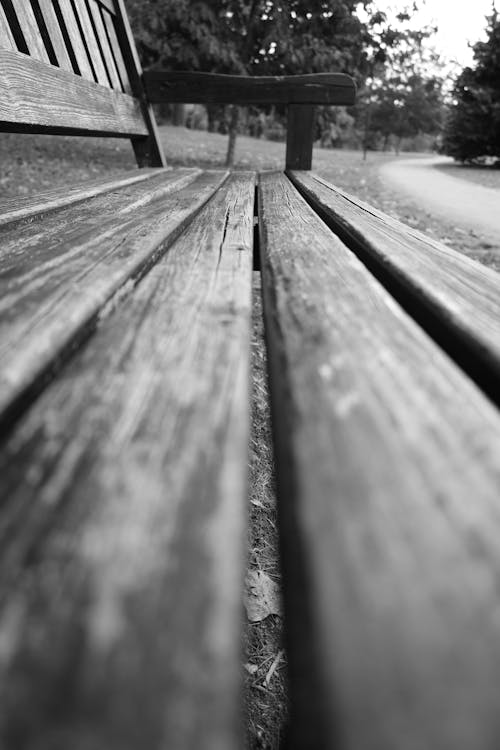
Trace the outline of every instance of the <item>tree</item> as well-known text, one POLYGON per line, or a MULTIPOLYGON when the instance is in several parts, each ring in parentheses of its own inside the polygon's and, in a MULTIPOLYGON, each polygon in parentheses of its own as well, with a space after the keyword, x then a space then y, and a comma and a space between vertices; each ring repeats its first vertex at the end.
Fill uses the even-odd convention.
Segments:
POLYGON ((439 57, 427 44, 436 30, 429 25, 416 30, 409 24, 415 5, 410 9, 400 11, 394 20, 386 13, 378 13, 370 20, 373 26, 372 37, 374 41, 369 59, 370 65, 369 73, 358 94, 357 119, 360 130, 360 136, 365 156, 368 149, 376 148, 381 144, 385 149, 391 137, 395 140, 397 152, 402 138, 415 136, 420 133, 435 134, 441 129, 443 116, 442 78, 439 73, 441 65, 439 57))
POLYGON ((463 70, 458 77, 453 90, 453 99, 445 129, 442 151, 460 161, 471 161, 483 156, 500 158, 500 20, 494 8, 492 14, 487 17, 486 41, 476 43, 473 48, 474 54, 474 65, 463 70))

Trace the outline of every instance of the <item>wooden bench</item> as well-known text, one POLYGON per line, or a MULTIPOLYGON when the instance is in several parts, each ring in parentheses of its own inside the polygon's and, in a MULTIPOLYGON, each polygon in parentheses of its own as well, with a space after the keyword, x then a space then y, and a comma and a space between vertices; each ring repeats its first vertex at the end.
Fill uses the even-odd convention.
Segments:
POLYGON ((500 281, 498 275, 365 205, 311 173, 313 105, 352 102, 354 86, 345 75, 255 80, 141 72, 122 0, 0 0, 0 129, 4 131, 104 135, 130 138, 141 171, 5 203, 0 210, 0 743, 5 750, 224 749, 242 747, 240 684, 241 589, 245 558, 246 471, 249 430, 249 354, 253 250, 260 252, 278 482, 292 704, 288 741, 289 747, 361 750, 496 750, 499 744, 500 632, 498 580, 500 524, 500 281), (289 105, 287 174, 272 172, 256 174, 166 168, 150 104, 187 98, 200 101, 279 102, 289 105))

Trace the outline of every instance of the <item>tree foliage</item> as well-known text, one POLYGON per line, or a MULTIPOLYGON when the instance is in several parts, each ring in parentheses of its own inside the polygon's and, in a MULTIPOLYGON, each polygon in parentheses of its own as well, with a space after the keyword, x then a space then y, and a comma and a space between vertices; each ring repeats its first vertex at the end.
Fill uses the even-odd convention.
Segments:
POLYGON ((474 44, 474 65, 463 70, 456 81, 453 92, 453 100, 445 130, 443 145, 444 152, 460 161, 470 161, 485 156, 500 158, 500 19, 495 11, 487 19, 487 40, 474 44))
POLYGON ((421 133, 434 134, 441 129, 444 109, 442 90, 443 82, 440 73, 441 61, 429 44, 435 30, 431 25, 416 29, 411 25, 412 9, 407 9, 399 12, 396 18, 397 23, 391 22, 386 13, 380 13, 373 34, 376 44, 375 53, 370 56, 371 68, 358 94, 356 117, 364 150, 377 148, 380 143, 386 148, 390 138, 395 141, 397 150, 402 139, 414 137, 421 133))
MULTIPOLYGON (((128 0, 127 4, 142 58, 146 67, 162 65, 165 69, 182 69, 262 75, 267 74, 287 74, 333 70, 362 76, 367 66, 367 47, 369 40, 369 29, 357 16, 358 0, 195 0, 128 0)), ((373 0, 365 0, 364 6, 370 7, 373 0)))

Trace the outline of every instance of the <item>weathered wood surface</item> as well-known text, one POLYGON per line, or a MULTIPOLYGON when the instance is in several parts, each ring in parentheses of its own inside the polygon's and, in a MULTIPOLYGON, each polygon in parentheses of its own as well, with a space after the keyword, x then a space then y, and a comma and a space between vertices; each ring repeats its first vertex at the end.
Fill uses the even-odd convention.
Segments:
POLYGON ((191 748, 195 750, 230 750, 242 746, 240 705, 241 595, 245 553, 246 481, 249 411, 248 393, 254 186, 253 175, 232 176, 169 251, 102 324, 96 334, 18 426, 1 453, 0 562, 0 695, 0 746, 7 748, 191 748))
POLYGON ((293 169, 310 170, 312 165, 312 158, 314 134, 315 107, 307 105, 289 105, 287 113, 287 132, 286 155, 286 169, 293 169))
MULTIPOLYGON (((16 16, 30 55, 35 58, 45 63, 49 63, 49 58, 43 42, 37 22, 31 5, 28 0, 24 0, 24 2, 16 2, 12 3, 16 16)), ((3 72, 3 66, 0 67, 3 72)))
POLYGON ((110 46, 112 57, 115 63, 122 89, 127 93, 132 93, 131 85, 129 81, 127 72, 116 31, 114 18, 111 14, 104 10, 103 9, 102 15, 110 46))
POLYGON ((40 221, 3 227, 0 231, 1 252, 0 262, 0 422, 7 422, 26 406, 47 377, 96 323, 104 305, 112 305, 111 299, 132 286, 167 248, 225 179, 227 173, 217 172, 198 173, 183 169, 162 171, 155 177, 100 196, 95 199, 50 214, 40 221))
POLYGON ((144 83, 148 99, 151 103, 172 102, 221 103, 244 104, 258 103, 287 104, 291 103, 344 105, 355 104, 355 85, 352 78, 344 74, 323 73, 294 76, 267 76, 251 77, 189 72, 163 71, 154 70, 144 72, 144 83))
POLYGON ((71 49, 70 56, 73 55, 75 63, 81 76, 87 80, 94 82, 95 80, 94 75, 85 46, 83 42, 80 30, 71 0, 58 0, 58 5, 62 17, 61 19, 68 36, 68 43, 71 49))
MULTIPOLYGON (((95 28, 98 41, 112 88, 123 91, 113 55, 107 33, 105 29, 100 6, 92 0, 89 5, 90 10, 95 28)), ((127 93, 131 93, 129 90, 127 93)))
POLYGON ((66 45, 54 7, 53 0, 38 0, 38 7, 42 16, 57 63, 63 69, 73 73, 73 67, 67 49, 66 45))
POLYGON ((125 136, 147 135, 148 131, 142 117, 140 103, 136 99, 118 91, 114 91, 52 66, 45 65, 18 52, 0 50, 0 68, 2 72, 0 79, 0 130, 26 132, 45 132, 125 136))
POLYGON ((115 5, 114 0, 94 0, 113 15, 116 15, 117 11, 115 5))
MULTIPOLYGON (((41 192, 35 195, 27 197, 16 197, 0 202, 0 227, 17 222, 31 220, 76 203, 91 199, 103 193, 110 192, 129 185, 148 179, 158 173, 153 169, 139 171, 132 170, 119 176, 107 177, 102 177, 75 185, 65 186, 63 190, 59 187, 51 190, 41 192)), ((193 173, 199 170, 192 169, 193 173)))
POLYGON ((500 416, 495 407, 407 315, 359 261, 308 207, 284 176, 262 175, 259 202, 266 331, 269 354, 284 562, 285 597, 292 690, 291 747, 345 750, 408 750, 421 747, 445 750, 496 750, 500 743, 500 631, 498 586, 500 521, 500 416))
POLYGON ((137 162, 140 167, 166 167, 166 162, 152 106, 146 97, 143 84, 143 73, 126 10, 124 0, 113 0, 116 8, 116 21, 117 33, 132 92, 141 101, 142 115, 148 130, 148 137, 132 138, 132 144, 137 162))
POLYGON ((0 3, 0 48, 12 50, 16 50, 17 49, 14 37, 11 30, 4 11, 2 6, 0 3))
POLYGON ((347 242, 399 300, 453 358, 498 402, 500 397, 500 275, 450 248, 362 203, 314 175, 292 172, 291 179, 330 226, 347 242))
POLYGON ((87 7, 86 0, 72 0, 77 13, 83 38, 88 51, 90 60, 93 69, 95 81, 103 86, 108 87, 110 83, 94 31, 87 7))

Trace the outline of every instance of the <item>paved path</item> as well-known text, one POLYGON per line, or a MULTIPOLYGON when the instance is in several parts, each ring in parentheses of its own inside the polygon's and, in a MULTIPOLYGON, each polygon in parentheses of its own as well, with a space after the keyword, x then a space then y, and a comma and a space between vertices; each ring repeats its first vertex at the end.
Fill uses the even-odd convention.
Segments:
POLYGON ((469 229, 473 229, 491 238, 496 243, 500 242, 500 191, 478 185, 471 182, 450 176, 435 168, 436 164, 449 164, 452 160, 442 157, 431 157, 427 158, 402 158, 389 162, 380 168, 381 177, 389 186, 400 190, 417 200, 420 205, 434 215, 438 215, 459 226, 469 229))

